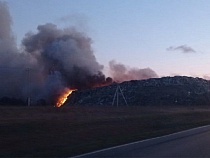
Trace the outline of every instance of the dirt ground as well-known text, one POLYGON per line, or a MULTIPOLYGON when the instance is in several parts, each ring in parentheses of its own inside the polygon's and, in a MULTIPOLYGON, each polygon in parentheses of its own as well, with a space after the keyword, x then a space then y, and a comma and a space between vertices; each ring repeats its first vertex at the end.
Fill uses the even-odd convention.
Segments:
POLYGON ((163 135, 199 126, 210 124, 210 107, 204 107, 200 106, 196 107, 172 107, 168 106, 158 107, 153 106, 147 107, 103 107, 99 106, 89 107, 78 107, 64 106, 60 108, 50 107, 0 107, 0 157, 15 157, 19 156, 24 157, 51 156, 49 157, 68 156, 73 156, 87 152, 144 139, 163 135))

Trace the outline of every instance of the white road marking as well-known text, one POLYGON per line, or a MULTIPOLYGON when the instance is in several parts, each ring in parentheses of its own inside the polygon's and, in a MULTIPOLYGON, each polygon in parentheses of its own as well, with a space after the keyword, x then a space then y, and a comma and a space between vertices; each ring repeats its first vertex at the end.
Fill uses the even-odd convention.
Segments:
MULTIPOLYGON (((200 133, 196 131, 198 130, 202 130, 203 128, 203 131, 207 131, 209 127, 210 130, 210 125, 205 125, 207 126, 203 126, 199 127, 186 130, 170 134, 166 135, 153 138, 143 140, 134 142, 121 145, 107 148, 91 152, 83 154, 76 156, 72 157, 75 158, 77 158, 92 155, 90 154, 95 154, 97 153, 106 151, 119 148, 128 146, 133 145, 140 143, 142 143, 156 140, 161 139, 168 138, 168 140, 177 139, 181 137, 183 137, 183 134, 187 134, 184 136, 190 135, 192 135, 192 133, 189 132, 195 132, 194 134, 198 133, 200 133)), ((164 141, 159 141, 162 142, 164 141)))

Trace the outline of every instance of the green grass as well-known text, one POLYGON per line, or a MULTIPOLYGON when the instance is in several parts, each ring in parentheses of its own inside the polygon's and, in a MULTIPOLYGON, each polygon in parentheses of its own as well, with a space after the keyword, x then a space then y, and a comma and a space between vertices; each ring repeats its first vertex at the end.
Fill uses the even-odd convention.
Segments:
POLYGON ((100 149, 122 144, 167 134, 199 126, 210 124, 210 107, 168 107, 157 107, 153 106, 149 107, 96 107, 69 107, 65 106, 60 108, 48 107, 0 107, 0 139, 1 145, 0 152, 0 156, 13 157, 19 156, 24 157, 51 156, 49 157, 68 156, 72 156, 100 149))

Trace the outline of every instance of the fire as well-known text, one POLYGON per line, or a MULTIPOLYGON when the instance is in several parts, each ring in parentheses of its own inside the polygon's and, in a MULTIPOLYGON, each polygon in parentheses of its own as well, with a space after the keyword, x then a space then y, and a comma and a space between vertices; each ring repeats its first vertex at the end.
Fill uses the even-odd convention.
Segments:
POLYGON ((56 104, 56 107, 59 107, 63 105, 67 99, 68 97, 74 90, 68 89, 70 88, 65 88, 61 95, 59 97, 56 104))

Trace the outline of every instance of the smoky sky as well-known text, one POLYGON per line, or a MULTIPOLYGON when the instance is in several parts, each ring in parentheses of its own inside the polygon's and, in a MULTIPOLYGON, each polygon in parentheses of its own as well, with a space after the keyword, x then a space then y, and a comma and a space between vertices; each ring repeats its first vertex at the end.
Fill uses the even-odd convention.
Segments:
POLYGON ((77 31, 77 29, 73 27, 63 29, 59 29, 55 24, 49 23, 43 25, 39 25, 35 33, 31 32, 26 34, 22 41, 21 51, 17 49, 17 46, 11 29, 12 21, 7 4, 3 2, 0 2, 0 70, 1 89, 0 95, 5 96, 25 98, 32 95, 34 100, 45 99, 48 101, 52 100, 61 93, 64 88, 83 89, 105 85, 113 81, 109 78, 107 79, 102 72, 104 66, 97 62, 95 56, 91 47, 92 41, 85 33, 77 31))
POLYGON ((125 64, 118 63, 115 61, 113 60, 109 62, 110 72, 112 77, 114 81, 119 82, 127 81, 132 80, 139 80, 153 78, 157 78, 158 76, 155 71, 149 68, 145 68, 141 69, 137 68, 131 68, 127 66, 123 65, 125 64))
POLYGON ((40 25, 37 27, 38 31, 35 35, 31 33, 26 35, 22 42, 26 52, 30 53, 34 57, 37 59, 37 65, 42 65, 44 73, 49 73, 49 71, 53 72, 57 71, 62 74, 62 76, 67 85, 68 86, 72 86, 72 88, 85 87, 93 86, 98 83, 105 82, 105 76, 102 74, 103 66, 97 62, 92 50, 91 46, 92 40, 83 33, 79 32, 74 28, 58 29, 56 25, 49 23, 44 25, 40 25), (94 85, 89 85, 89 83, 93 84, 94 85))
POLYGON ((99 86, 104 85, 110 83, 102 72, 104 66, 97 62, 91 47, 92 41, 85 33, 79 32, 73 27, 63 29, 59 29, 55 24, 48 23, 44 25, 40 25, 37 27, 38 33, 28 33, 22 41, 22 44, 28 54, 34 59, 35 63, 34 70, 39 69, 39 73, 42 78, 42 80, 44 87, 42 91, 45 92, 44 97, 50 96, 50 98, 55 98, 55 95, 62 93, 63 89, 66 87, 73 89, 85 89, 99 86), (54 91, 54 93, 48 93, 54 91))
POLYGON ((11 29, 12 21, 7 4, 3 2, 0 2, 0 90, 0 97, 6 96, 9 97, 25 99, 30 96, 33 102, 43 99, 49 103, 55 103, 56 99, 62 92, 65 88, 76 89, 84 89, 112 84, 113 79, 117 81, 123 81, 137 79, 145 79, 158 76, 151 68, 141 69, 129 69, 122 64, 118 64, 113 61, 110 62, 110 67, 111 77, 106 77, 103 73, 104 66, 97 61, 92 48, 92 39, 84 32, 78 31, 76 27, 58 28, 55 24, 49 23, 37 26, 37 31, 26 33, 24 38, 22 40, 21 49, 18 49, 11 29))

